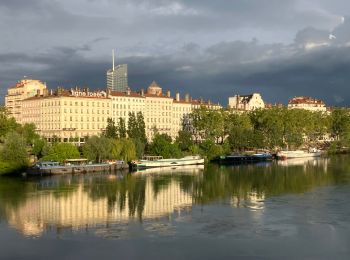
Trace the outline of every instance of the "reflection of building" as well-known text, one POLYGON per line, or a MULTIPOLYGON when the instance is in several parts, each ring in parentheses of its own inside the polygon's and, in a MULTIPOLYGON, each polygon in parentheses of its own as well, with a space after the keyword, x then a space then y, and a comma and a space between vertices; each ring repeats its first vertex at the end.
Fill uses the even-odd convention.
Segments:
POLYGON ((229 97, 229 107, 232 109, 246 111, 250 111, 261 108, 265 108, 265 105, 263 100, 260 94, 256 93, 252 93, 254 94, 239 96, 241 95, 236 95, 233 97, 229 97))
POLYGON ((127 64, 124 64, 115 66, 114 57, 114 50, 113 53, 113 62, 112 69, 108 70, 107 73, 107 88, 113 91, 126 92, 128 87, 128 69, 127 64))
POLYGON ((192 197, 181 189, 179 182, 172 180, 167 186, 160 189, 156 193, 153 185, 152 178, 147 178, 145 186, 144 201, 143 207, 137 207, 134 215, 129 208, 130 198, 127 194, 124 206, 120 205, 117 198, 116 204, 111 207, 106 197, 97 199, 88 194, 84 189, 84 185, 80 184, 78 188, 60 196, 56 193, 52 192, 38 193, 34 196, 30 197, 22 204, 17 208, 9 210, 7 216, 10 224, 25 234, 30 236, 34 235, 39 236, 44 232, 46 226, 65 227, 70 227, 73 229, 77 229, 118 222, 136 218, 141 215, 143 219, 151 219, 166 216, 181 208, 191 206, 192 204, 192 197), (142 212, 137 211, 142 208, 142 212))
POLYGON ((22 102, 23 100, 34 96, 38 94, 42 96, 46 90, 47 92, 46 84, 45 84, 38 80, 25 79, 20 81, 15 85, 9 88, 6 96, 5 97, 5 105, 10 115, 15 118, 17 122, 21 122, 22 116, 22 102))
POLYGON ((315 99, 315 98, 300 96, 302 97, 296 97, 288 101, 288 108, 293 109, 303 109, 313 111, 317 111, 326 112, 327 110, 325 103, 321 100, 315 99))

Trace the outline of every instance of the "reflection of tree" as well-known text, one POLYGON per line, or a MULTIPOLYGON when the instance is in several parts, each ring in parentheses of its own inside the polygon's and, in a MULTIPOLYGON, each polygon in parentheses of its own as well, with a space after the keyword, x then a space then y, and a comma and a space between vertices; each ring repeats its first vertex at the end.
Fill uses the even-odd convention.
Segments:
POLYGON ((16 208, 20 206, 21 204, 25 202, 28 193, 33 191, 36 189, 36 185, 33 183, 24 181, 24 180, 20 178, 8 177, 0 177, 0 205, 1 205, 0 209, 4 209, 7 205, 8 206, 12 208, 16 208))
POLYGON ((172 177, 171 175, 162 175, 164 176, 155 177, 157 178, 152 178, 152 185, 155 198, 156 197, 162 189, 166 189, 171 183, 173 178, 172 177))
POLYGON ((343 181, 350 181, 344 175, 350 168, 348 164, 340 156, 332 160, 334 164, 338 166, 335 171, 325 171, 323 162, 313 165, 300 166, 280 167, 276 164, 261 167, 253 165, 247 165, 228 167, 220 167, 216 165, 209 165, 202 176, 181 176, 181 184, 183 189, 192 195, 195 203, 206 203, 217 200, 223 200, 234 196, 238 199, 247 199, 253 193, 260 197, 264 196, 269 197, 285 193, 300 193, 308 191, 316 187, 323 186, 343 181))
POLYGON ((106 181, 106 177, 94 178, 89 182, 85 183, 84 190, 89 193, 89 195, 93 200, 97 200, 103 198, 107 198, 109 210, 113 210, 117 203, 120 211, 124 210, 126 206, 126 201, 128 201, 129 212, 130 216, 135 216, 137 212, 137 216, 141 219, 144 207, 145 201, 145 191, 146 181, 143 177, 142 179, 136 178, 130 174, 127 174, 120 179, 115 179, 106 181))

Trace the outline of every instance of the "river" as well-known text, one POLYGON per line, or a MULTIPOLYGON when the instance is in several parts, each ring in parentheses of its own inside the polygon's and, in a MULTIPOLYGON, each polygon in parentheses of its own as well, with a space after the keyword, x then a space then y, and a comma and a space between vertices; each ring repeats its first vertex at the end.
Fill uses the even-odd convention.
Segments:
POLYGON ((166 170, 158 169, 134 173, 72 175, 37 178, 20 177, 16 178, 0 177, 0 259, 170 259, 350 259, 350 156, 335 156, 330 158, 310 159, 299 159, 267 163, 221 167, 213 164, 202 167, 195 167, 166 170))

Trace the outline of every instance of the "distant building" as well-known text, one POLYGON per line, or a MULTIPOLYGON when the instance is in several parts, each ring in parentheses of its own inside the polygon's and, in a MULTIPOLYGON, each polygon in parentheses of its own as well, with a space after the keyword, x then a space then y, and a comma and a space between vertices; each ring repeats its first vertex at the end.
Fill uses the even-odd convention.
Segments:
POLYGON ((305 109, 311 111, 317 111, 326 112, 327 110, 327 108, 324 102, 321 100, 309 97, 301 96, 300 97, 296 97, 288 101, 288 108, 291 109, 305 109))
POLYGON ((229 108, 237 110, 248 111, 250 111, 261 108, 265 108, 265 104, 260 94, 256 93, 254 93, 250 95, 245 95, 239 96, 241 95, 236 95, 233 97, 229 97, 229 108))
POLYGON ((129 113, 135 113, 142 112, 145 122, 147 140, 152 140, 156 128, 158 133, 163 134, 168 134, 174 141, 182 127, 184 121, 193 110, 202 107, 212 110, 222 109, 221 105, 201 100, 193 100, 189 95, 185 95, 185 99, 180 99, 180 94, 176 93, 176 98, 171 97, 170 91, 163 92, 162 88, 154 81, 146 90, 148 91, 133 92, 128 88, 126 92, 112 91, 91 91, 87 88, 81 89, 77 87, 69 90, 60 87, 53 91, 38 91, 36 95, 27 98, 22 100, 18 111, 21 115, 19 123, 23 124, 28 123, 34 123, 38 133, 50 142, 56 140, 64 142, 84 143, 87 136, 99 135, 106 128, 108 118, 112 118, 116 123, 120 118, 124 119, 127 125, 129 118, 129 113))
POLYGON ((283 104, 279 103, 271 104, 273 103, 266 103, 265 106, 266 109, 278 108, 282 108, 285 106, 283 104))
POLYGON ((28 79, 23 79, 16 83, 16 85, 9 87, 7 93, 5 97, 5 106, 9 113, 9 115, 13 117, 20 124, 22 120, 22 101, 28 98, 38 95, 42 95, 48 91, 45 83, 38 80, 28 79))
POLYGON ((107 70, 107 88, 111 90, 111 91, 126 92, 128 88, 128 68, 127 64, 124 64, 115 66, 114 51, 113 52, 113 62, 112 69, 107 70))
POLYGON ((85 141, 85 136, 100 135, 107 125, 107 119, 111 117, 110 110, 110 99, 105 91, 89 91, 89 89, 81 89, 77 88, 68 90, 59 87, 56 91, 52 91, 43 95, 39 95, 23 100, 22 105, 22 117, 21 124, 34 123, 39 134, 50 142, 54 139, 63 142, 70 142, 81 143, 85 141))

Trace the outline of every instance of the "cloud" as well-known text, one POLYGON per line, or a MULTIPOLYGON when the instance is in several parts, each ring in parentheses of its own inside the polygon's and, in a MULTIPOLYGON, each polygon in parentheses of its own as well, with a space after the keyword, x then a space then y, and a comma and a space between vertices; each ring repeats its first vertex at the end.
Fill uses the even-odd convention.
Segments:
POLYGON ((77 85, 88 85, 93 88, 105 88, 105 71, 111 66, 110 49, 117 49, 117 61, 121 63, 125 62, 129 64, 129 81, 132 88, 145 88, 153 80, 157 80, 166 90, 186 92, 226 104, 228 95, 258 91, 269 101, 274 102, 280 101, 285 102, 291 97, 297 95, 310 95, 324 99, 330 104, 350 104, 350 95, 347 90, 349 83, 349 68, 350 25, 346 15, 350 13, 350 2, 343 0, 335 0, 331 2, 324 0, 239 0, 235 1, 183 0, 172 1, 168 0, 78 0, 74 1, 16 0, 2 0, 0 4, 0 30, 2 34, 2 42, 0 48, 0 95, 4 95, 4 90, 25 75, 35 77, 47 82, 50 87, 61 85, 69 87, 77 85), (329 40, 329 34, 335 35, 336 39, 329 40))

